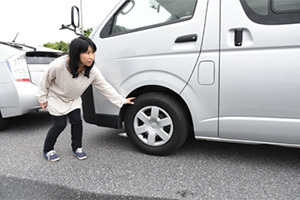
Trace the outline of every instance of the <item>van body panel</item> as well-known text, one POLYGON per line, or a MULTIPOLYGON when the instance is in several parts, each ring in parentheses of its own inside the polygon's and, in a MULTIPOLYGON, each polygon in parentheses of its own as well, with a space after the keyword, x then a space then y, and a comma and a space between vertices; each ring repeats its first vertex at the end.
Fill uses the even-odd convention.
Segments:
POLYGON ((296 91, 300 88, 300 64, 299 66, 300 44, 299 36, 300 30, 300 24, 272 25, 264 25, 258 24, 250 20, 246 15, 240 3, 227 4, 222 0, 221 25, 221 43, 220 100, 220 127, 219 132, 221 138, 234 138, 257 141, 267 141, 291 144, 299 143, 300 139, 300 132, 299 121, 294 119, 300 119, 300 93, 296 91), (236 29, 241 29, 245 30, 245 43, 240 46, 235 46, 234 41, 234 34, 236 29))
MULTIPOLYGON (((102 29, 106 23, 103 23, 103 27, 98 29, 97 33, 94 34, 93 41, 100 46, 96 53, 96 60, 95 65, 99 67, 106 80, 120 92, 124 97, 137 88, 147 85, 155 85, 160 84, 165 87, 169 88, 176 93, 180 93, 183 89, 188 81, 196 65, 202 42, 202 36, 206 12, 207 0, 198 1, 197 8, 192 19, 157 27, 129 33, 122 34, 104 38, 99 37, 102 29), (197 40, 191 42, 175 43, 177 38, 192 34, 197 34, 197 40), (132 80, 138 78, 133 82, 132 80)), ((111 114, 118 114, 118 109, 105 99, 103 95, 98 92, 94 92, 95 104, 96 113, 111 114)))
POLYGON ((195 69, 186 87, 181 95, 187 104, 192 117, 195 135, 196 136, 218 137, 218 119, 219 89, 219 25, 220 17, 219 12, 220 5, 219 1, 214 1, 210 0, 208 4, 206 18, 205 28, 202 40, 203 40, 203 43, 200 55, 195 69), (208 79, 214 80, 209 84, 201 84, 201 71, 201 65, 204 63, 209 63, 214 66, 212 70, 205 75, 209 75, 208 79))
POLYGON ((264 118, 256 117, 222 117, 219 119, 220 123, 220 128, 221 130, 220 134, 226 135, 225 139, 236 139, 255 142, 256 141, 262 142, 281 143, 285 144, 288 146, 293 145, 300 144, 299 129, 300 131, 300 120, 298 119, 271 118, 263 117, 264 118))
MULTIPOLYGON (((120 109, 113 105, 102 95, 98 91, 93 91, 94 110, 99 119, 115 119, 117 125, 124 121, 136 146, 148 153, 163 154, 163 148, 173 142, 163 141, 155 141, 159 136, 149 136, 156 129, 159 133, 164 132, 165 139, 175 134, 177 138, 181 134, 173 130, 179 125, 173 124, 172 113, 177 123, 188 120, 193 129, 195 138, 216 141, 263 144, 271 144, 295 147, 300 147, 300 95, 298 91, 300 87, 300 41, 299 37, 300 29, 300 21, 294 17, 300 15, 299 10, 292 12, 290 22, 288 13, 277 13, 271 8, 273 0, 261 1, 233 0, 229 3, 225 0, 198 0, 195 11, 192 15, 170 22, 129 29, 116 19, 118 16, 125 15, 140 4, 151 4, 150 9, 154 9, 159 13, 162 6, 169 4, 168 11, 175 7, 176 12, 181 9, 177 5, 190 4, 197 1, 176 0, 172 1, 156 0, 147 1, 132 1, 127 13, 122 8, 129 5, 131 1, 122 1, 95 32, 91 36, 98 47, 95 66, 99 67, 106 79, 121 94, 126 98, 132 94, 143 97, 136 109, 130 106, 120 109), (151 95, 158 94, 161 100, 166 95, 168 100, 175 100, 178 110, 183 111, 182 116, 170 108, 165 101, 161 101, 146 94, 149 90, 151 95), (148 136, 155 144, 160 142, 165 144, 155 149, 142 143, 148 136), (156 128, 160 125, 160 117, 165 118, 162 129, 156 128), (156 103, 144 99, 152 99, 156 103), (110 31, 110 26, 115 28, 110 31), (125 116, 130 117, 128 121, 125 116)), ((288 1, 277 5, 276 9, 292 9, 295 2, 288 1)), ((144 13, 139 20, 142 24, 147 17, 144 13)), ((181 146, 180 141, 172 147, 181 146)), ((107 122, 94 124, 106 125, 107 122)))

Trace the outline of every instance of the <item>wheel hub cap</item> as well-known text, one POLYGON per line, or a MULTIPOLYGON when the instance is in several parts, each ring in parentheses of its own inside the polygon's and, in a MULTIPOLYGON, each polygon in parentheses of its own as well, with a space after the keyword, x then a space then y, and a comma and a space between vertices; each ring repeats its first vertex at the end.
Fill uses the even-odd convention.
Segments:
POLYGON ((134 129, 137 136, 141 141, 148 145, 153 146, 160 146, 165 144, 170 140, 173 133, 174 125, 171 116, 163 109, 159 107, 155 106, 149 106, 143 108, 139 110, 134 119, 134 129))

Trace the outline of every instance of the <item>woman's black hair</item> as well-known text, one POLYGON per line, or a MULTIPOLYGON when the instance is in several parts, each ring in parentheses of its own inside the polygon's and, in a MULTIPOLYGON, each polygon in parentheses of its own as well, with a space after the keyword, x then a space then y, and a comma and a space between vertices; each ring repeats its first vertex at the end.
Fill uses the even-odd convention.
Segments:
MULTIPOLYGON (((69 48, 69 67, 74 79, 75 78, 79 76, 78 71, 80 59, 80 54, 85 52, 87 51, 89 46, 91 46, 93 50, 93 52, 96 52, 97 49, 96 46, 93 41, 89 38, 84 36, 81 36, 71 41, 69 48)), ((88 77, 89 79, 90 70, 91 70, 93 66, 95 61, 93 61, 92 65, 87 67, 86 65, 85 68, 85 72, 84 76, 88 77)))

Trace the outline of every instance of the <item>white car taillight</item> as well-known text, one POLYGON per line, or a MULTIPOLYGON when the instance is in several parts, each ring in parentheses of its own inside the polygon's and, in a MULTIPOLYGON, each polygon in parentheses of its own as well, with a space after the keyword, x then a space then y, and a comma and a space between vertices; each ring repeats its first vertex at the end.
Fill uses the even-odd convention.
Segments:
POLYGON ((6 61, 9 67, 9 69, 13 76, 16 81, 31 82, 30 75, 25 57, 25 53, 20 53, 13 56, 6 61))

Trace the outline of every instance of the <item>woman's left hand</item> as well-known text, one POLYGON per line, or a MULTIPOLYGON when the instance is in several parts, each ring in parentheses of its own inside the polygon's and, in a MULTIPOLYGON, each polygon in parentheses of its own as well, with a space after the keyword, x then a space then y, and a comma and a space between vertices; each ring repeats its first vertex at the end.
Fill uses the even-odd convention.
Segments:
POLYGON ((126 101, 127 99, 126 104, 130 104, 133 105, 135 103, 132 101, 136 99, 136 97, 130 97, 126 99, 126 101))

